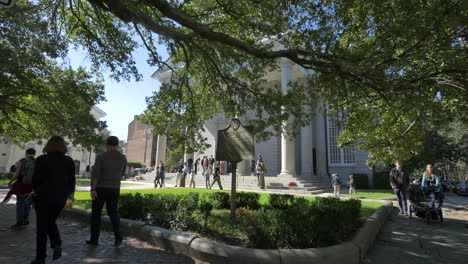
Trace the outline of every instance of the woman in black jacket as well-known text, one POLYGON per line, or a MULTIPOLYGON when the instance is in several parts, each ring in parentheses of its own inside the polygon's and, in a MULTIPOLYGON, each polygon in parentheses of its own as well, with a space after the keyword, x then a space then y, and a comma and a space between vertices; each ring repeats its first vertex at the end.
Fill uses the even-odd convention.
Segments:
POLYGON ((51 248, 53 248, 53 260, 60 258, 62 254, 62 243, 56 221, 57 218, 64 206, 68 197, 73 198, 75 186, 75 166, 72 158, 65 156, 67 149, 64 139, 58 136, 53 136, 47 143, 43 150, 45 154, 40 156, 36 159, 35 172, 33 178, 33 190, 37 195, 35 199, 36 221, 36 259, 30 263, 35 264, 45 263, 47 239, 49 235, 51 248))

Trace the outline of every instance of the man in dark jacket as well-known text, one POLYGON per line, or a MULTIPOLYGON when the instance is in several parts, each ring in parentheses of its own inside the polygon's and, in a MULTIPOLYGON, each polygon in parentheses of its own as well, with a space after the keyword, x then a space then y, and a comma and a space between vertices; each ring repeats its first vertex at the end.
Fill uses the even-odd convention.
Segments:
POLYGON ((407 188, 409 185, 409 174, 402 166, 402 161, 398 159, 395 163, 396 167, 390 171, 390 184, 397 197, 399 205, 400 214, 408 215, 407 208, 407 200, 406 196, 407 188))
POLYGON ((194 162, 193 158, 190 156, 187 161, 188 166, 190 171, 192 171, 193 167, 192 167, 194 162))
POLYGON ((92 172, 91 187, 92 208, 91 221, 91 238, 85 243, 92 245, 97 245, 100 233, 101 215, 104 203, 106 203, 107 212, 110 218, 115 236, 115 246, 118 247, 122 242, 122 236, 120 232, 120 220, 117 208, 118 201, 120 194, 120 183, 121 177, 125 175, 127 163, 126 157, 118 149, 119 139, 114 136, 110 136, 106 142, 107 151, 97 156, 92 172))

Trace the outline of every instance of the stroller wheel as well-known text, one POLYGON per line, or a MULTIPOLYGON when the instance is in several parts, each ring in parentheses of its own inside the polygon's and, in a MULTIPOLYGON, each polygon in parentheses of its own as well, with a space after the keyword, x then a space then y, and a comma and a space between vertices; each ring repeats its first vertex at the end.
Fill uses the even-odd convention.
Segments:
POLYGON ((410 207, 409 214, 409 218, 412 219, 412 207, 410 207))
POLYGON ((439 216, 440 222, 443 222, 443 214, 442 210, 439 210, 439 216))
POLYGON ((429 210, 425 213, 425 215, 426 223, 429 224, 430 224, 430 222, 431 214, 429 210))

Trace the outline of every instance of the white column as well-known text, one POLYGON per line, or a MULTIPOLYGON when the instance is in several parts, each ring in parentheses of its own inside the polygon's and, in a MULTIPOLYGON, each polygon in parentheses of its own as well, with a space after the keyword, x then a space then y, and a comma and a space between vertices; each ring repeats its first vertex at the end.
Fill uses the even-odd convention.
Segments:
MULTIPOLYGON (((282 132, 281 137, 281 169, 280 176, 295 176, 296 173, 295 168, 295 147, 294 138, 282 132)), ((283 94, 290 90, 289 83, 293 78, 292 66, 292 62, 287 61, 283 61, 282 64, 281 81, 283 94)), ((290 129, 291 120, 287 120, 284 125, 290 129)))
POLYGON ((156 164, 159 164, 160 161, 162 161, 165 163, 166 163, 165 156, 166 156, 166 152, 167 136, 162 135, 158 135, 156 158, 156 164))
POLYGON ((326 166, 327 167, 326 161, 327 163, 327 159, 326 132, 327 127, 325 125, 325 115, 323 102, 319 104, 316 110, 316 138, 316 151, 317 173, 318 176, 327 176, 326 166))
POLYGON ((302 177, 311 177, 313 174, 313 130, 311 125, 307 125, 309 126, 303 127, 301 129, 301 158, 302 156, 301 165, 302 177))

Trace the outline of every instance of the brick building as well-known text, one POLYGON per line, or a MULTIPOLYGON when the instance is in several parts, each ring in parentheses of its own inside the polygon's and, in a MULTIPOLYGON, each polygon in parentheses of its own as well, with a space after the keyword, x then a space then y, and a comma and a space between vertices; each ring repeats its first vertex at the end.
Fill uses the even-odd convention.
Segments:
POLYGON ((144 123, 137 118, 141 117, 138 115, 134 115, 134 120, 129 123, 128 128, 127 146, 126 151, 127 160, 130 162, 139 162, 146 167, 151 167, 155 165, 156 158, 157 139, 157 135, 153 135, 153 127, 150 125, 144 123))

